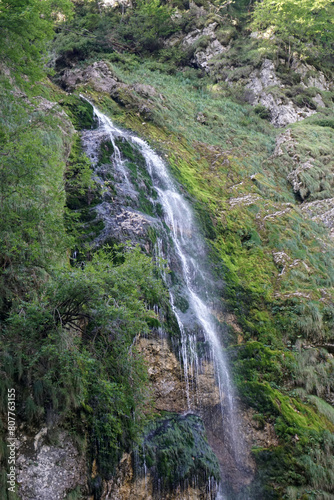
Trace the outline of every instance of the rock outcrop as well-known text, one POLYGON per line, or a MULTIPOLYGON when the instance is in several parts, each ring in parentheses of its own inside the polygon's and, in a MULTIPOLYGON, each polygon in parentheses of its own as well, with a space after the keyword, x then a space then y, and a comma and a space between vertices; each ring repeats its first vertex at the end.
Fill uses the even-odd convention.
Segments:
POLYGON ((156 89, 150 85, 142 84, 137 84, 129 85, 121 82, 108 64, 103 61, 98 61, 84 68, 71 68, 65 69, 60 79, 60 83, 67 91, 72 92, 78 87, 85 88, 83 87, 88 86, 97 92, 109 94, 118 104, 128 109, 132 109, 142 114, 145 119, 149 119, 153 110, 153 103, 150 98, 155 97, 157 93, 156 89))
MULTIPOLYGON (((139 477, 134 474, 133 463, 133 457, 129 454, 124 454, 120 462, 114 477, 111 481, 104 483, 101 500, 155 500, 162 497, 154 493, 154 480, 149 473, 143 477, 139 477)), ((197 487, 189 486, 183 490, 179 486, 172 492, 164 492, 163 495, 164 500, 212 500, 212 496, 213 492, 206 491, 205 487, 197 487)))
POLYGON ((69 492, 80 486, 84 488, 86 484, 86 468, 85 457, 79 453, 72 439, 68 433, 63 431, 59 432, 57 436, 57 444, 50 444, 47 442, 48 428, 42 428, 36 435, 28 436, 23 434, 19 435, 17 453, 17 481, 19 485, 19 495, 22 500, 61 500, 65 498, 69 492))
POLYGON ((272 91, 273 87, 283 88, 283 84, 276 74, 274 64, 270 59, 265 59, 262 64, 260 69, 256 69, 250 74, 248 83, 244 87, 250 91, 247 95, 248 101, 253 105, 263 105, 270 113, 270 120, 273 125, 277 127, 283 127, 287 125, 301 120, 315 113, 315 111, 306 107, 298 107, 289 99, 272 91))

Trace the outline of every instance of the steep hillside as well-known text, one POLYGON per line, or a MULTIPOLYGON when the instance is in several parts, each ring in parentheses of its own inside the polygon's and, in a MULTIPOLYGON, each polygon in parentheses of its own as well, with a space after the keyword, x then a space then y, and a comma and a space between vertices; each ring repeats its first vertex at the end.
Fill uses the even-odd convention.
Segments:
MULTIPOLYGON (((266 5, 239 2, 223 4, 175 2, 164 4, 154 0, 114 6, 84 2, 73 3, 73 17, 68 6, 63 6, 66 17, 57 20, 55 38, 48 43, 48 76, 42 79, 20 37, 2 59, 0 134, 1 150, 1 391, 3 476, 1 494, 4 499, 61 498, 76 499, 217 498, 219 481, 227 499, 331 499, 334 494, 334 336, 333 331, 334 229, 334 117, 332 5, 324 0, 315 12, 308 2, 284 2, 284 11, 269 19, 266 5), (188 327, 197 335, 193 350, 200 363, 188 366, 177 311, 187 314, 189 306, 175 249, 162 218, 162 209, 143 155, 126 134, 112 137, 100 128, 89 101, 117 125, 146 140, 161 157, 176 180, 179 191, 194 210, 198 233, 204 236, 215 297, 208 301, 232 372, 243 449, 239 463, 232 453, 231 425, 226 408, 228 398, 217 390, 213 363, 198 323, 188 327), (9 491, 6 481, 8 425, 7 390, 15 387, 17 432, 16 493, 9 491), (304 22, 299 26, 294 19, 296 5, 304 22), (115 150, 125 174, 116 169, 115 150), (132 187, 124 188, 123 181, 128 178, 132 187)), ((12 40, 16 25, 12 19, 6 28, 8 40, 12 40)), ((0 23, 7 18, 0 9, 0 23)))

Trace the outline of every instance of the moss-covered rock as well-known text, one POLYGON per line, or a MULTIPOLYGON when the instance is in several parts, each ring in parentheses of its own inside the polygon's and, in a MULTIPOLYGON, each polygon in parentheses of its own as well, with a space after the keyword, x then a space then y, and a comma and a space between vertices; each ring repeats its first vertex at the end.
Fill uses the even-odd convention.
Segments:
POLYGON ((91 129, 97 126, 97 122, 94 114, 92 105, 88 102, 82 99, 78 96, 74 94, 71 95, 67 95, 59 102, 63 108, 64 107, 72 122, 74 126, 77 130, 87 129, 91 129))
POLYGON ((190 414, 183 416, 175 414, 170 414, 151 423, 146 432, 142 446, 138 450, 140 468, 136 471, 139 475, 145 467, 154 479, 154 486, 157 491, 171 490, 179 485, 183 487, 189 484, 205 485, 209 479, 219 482, 220 476, 219 463, 207 441, 203 424, 198 416, 190 414))

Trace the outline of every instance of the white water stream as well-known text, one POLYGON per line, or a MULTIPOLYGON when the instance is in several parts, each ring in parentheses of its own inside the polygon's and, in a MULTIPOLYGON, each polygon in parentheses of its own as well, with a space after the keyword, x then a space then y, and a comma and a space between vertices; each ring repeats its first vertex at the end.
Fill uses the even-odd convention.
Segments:
MULTIPOLYGON (((204 337, 208 347, 206 356, 214 363, 215 375, 221 398, 222 419, 229 424, 230 447, 232 456, 237 464, 242 462, 241 458, 243 447, 238 429, 238 420, 236 412, 235 396, 230 377, 227 362, 220 339, 220 335, 216 320, 211 312, 212 303, 216 300, 215 293, 215 286, 209 268, 207 255, 208 251, 204 239, 199 230, 191 207, 179 190, 161 157, 153 151, 145 141, 128 132, 115 127, 109 118, 94 107, 94 111, 99 123, 99 129, 105 136, 109 136, 114 148, 112 159, 114 167, 122 178, 122 189, 131 197, 136 191, 130 180, 126 165, 115 142, 116 139, 125 139, 136 146, 144 157, 147 169, 152 179, 153 185, 158 194, 158 199, 151 203, 160 203, 163 209, 164 221, 170 230, 170 235, 178 261, 178 266, 182 276, 183 288, 189 306, 186 312, 182 313, 177 307, 177 298, 172 286, 169 287, 171 304, 177 320, 181 334, 181 350, 188 408, 192 411, 193 401, 193 392, 192 381, 198 372, 200 362, 196 348, 198 331, 204 337), (191 325, 196 328, 191 329, 191 325)), ((158 238, 157 245, 157 252, 168 261, 170 256, 163 254, 163 247, 162 240, 158 238)), ((223 499, 222 493, 218 493, 217 499, 223 499)), ((168 282, 165 274, 164 279, 168 282)))

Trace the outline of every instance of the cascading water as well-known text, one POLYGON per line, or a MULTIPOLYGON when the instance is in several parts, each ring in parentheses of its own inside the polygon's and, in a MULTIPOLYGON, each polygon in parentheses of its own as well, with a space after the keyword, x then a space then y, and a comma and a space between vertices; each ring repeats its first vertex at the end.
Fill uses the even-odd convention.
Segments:
MULTIPOLYGON (((180 287, 176 290, 168 276, 163 276, 169 288, 171 304, 178 323, 181 335, 181 352, 188 410, 194 410, 194 392, 196 392, 196 380, 200 371, 201 359, 197 352, 198 337, 204 335, 206 350, 205 355, 214 365, 216 381, 220 392, 222 420, 229 425, 229 442, 230 454, 234 460, 236 469, 242 468, 244 450, 236 411, 235 396, 231 382, 227 362, 220 339, 219 329, 211 310, 215 308, 218 298, 207 257, 208 251, 203 237, 198 229, 192 209, 180 191, 169 173, 166 165, 159 155, 154 152, 145 141, 114 126, 110 119, 93 106, 99 125, 97 133, 109 137, 114 149, 112 160, 115 169, 119 176, 119 186, 127 196, 132 197, 137 193, 131 182, 126 164, 116 143, 120 139, 125 139, 136 147, 145 159, 147 170, 151 177, 153 185, 158 195, 156 200, 151 199, 151 203, 160 203, 163 209, 163 221, 170 231, 157 239, 156 249, 158 255, 164 257, 169 263, 170 257, 164 249, 163 240, 171 240, 183 284, 181 288, 188 304, 182 311, 177 306, 180 287)), ((91 160, 96 163, 96 151, 86 142, 86 151, 91 160)), ((216 499, 224 498, 220 492, 216 499)), ((201 400, 201 395, 196 394, 197 399, 201 400)))

